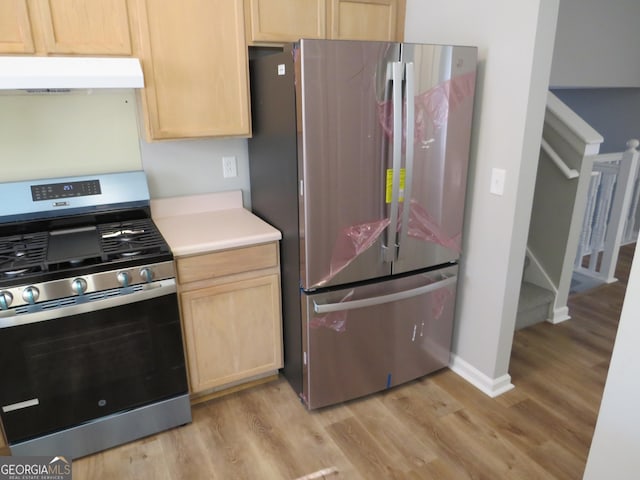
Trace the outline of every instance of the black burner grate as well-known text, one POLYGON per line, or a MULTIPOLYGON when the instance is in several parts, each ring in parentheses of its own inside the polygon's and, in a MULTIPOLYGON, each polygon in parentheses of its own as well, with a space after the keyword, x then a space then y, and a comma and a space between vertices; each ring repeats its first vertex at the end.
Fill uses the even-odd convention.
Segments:
POLYGON ((47 245, 48 235, 47 231, 27 234, 10 236, 0 238, 0 278, 12 278, 27 273, 31 273, 44 271, 46 267, 47 245))
POLYGON ((101 239, 101 245, 103 256, 103 261, 108 261, 148 255, 158 253, 165 253, 169 251, 168 246, 155 225, 151 219, 140 219, 115 223, 111 223, 98 225, 98 232, 101 239))
POLYGON ((32 283, 120 268, 129 265, 137 265, 143 262, 153 262, 172 258, 170 249, 151 218, 146 217, 115 222, 100 223, 93 227, 83 227, 65 230, 57 229, 52 232, 42 231, 19 234, 0 237, 0 283, 2 287, 24 283, 32 283))

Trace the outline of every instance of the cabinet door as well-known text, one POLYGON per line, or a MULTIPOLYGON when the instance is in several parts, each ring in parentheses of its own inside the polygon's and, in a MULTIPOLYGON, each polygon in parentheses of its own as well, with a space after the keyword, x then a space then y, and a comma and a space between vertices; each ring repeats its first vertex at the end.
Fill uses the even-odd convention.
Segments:
POLYGON ((7 454, 5 453, 3 453, 3 449, 5 449, 6 445, 5 439, 4 437, 3 428, 1 424, 0 425, 0 456, 5 455, 7 454))
POLYGON ((282 334, 279 289, 279 275, 273 274, 235 282, 226 283, 181 293, 181 303, 192 394, 282 368, 282 334))
POLYGON ((187 0, 183 1, 143 0, 131 0, 133 23, 139 25, 134 40, 135 55, 141 58, 145 77, 143 102, 146 118, 147 138, 154 139, 218 136, 248 136, 250 132, 248 81, 248 56, 244 32, 243 0, 187 0))
POLYGON ((33 10, 33 17, 38 19, 39 32, 42 36, 43 47, 47 53, 64 54, 128 55, 132 53, 126 0, 103 0, 97 1, 75 0, 32 0, 30 5, 33 10))
POLYGON ((30 22, 26 0, 2 0, 0 3, 0 53, 34 53, 35 51, 30 22))
POLYGON ((270 42, 279 43, 296 41, 301 38, 326 38, 326 5, 325 0, 245 0, 245 10, 247 29, 247 39, 248 43, 270 42))
POLYGON ((403 41, 404 32, 405 0, 330 0, 329 12, 330 30, 330 38, 339 39, 368 40, 403 41))

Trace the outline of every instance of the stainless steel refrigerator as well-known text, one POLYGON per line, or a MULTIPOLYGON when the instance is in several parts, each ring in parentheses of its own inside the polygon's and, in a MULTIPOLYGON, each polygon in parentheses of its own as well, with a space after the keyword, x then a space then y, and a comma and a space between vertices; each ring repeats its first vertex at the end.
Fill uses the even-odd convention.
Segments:
POLYGON ((280 52, 254 55, 250 62, 253 134, 249 142, 252 211, 282 231, 281 254, 285 376, 310 410, 356 398, 410 381, 448 365, 449 360, 462 231, 476 70, 476 47, 304 39, 280 52))

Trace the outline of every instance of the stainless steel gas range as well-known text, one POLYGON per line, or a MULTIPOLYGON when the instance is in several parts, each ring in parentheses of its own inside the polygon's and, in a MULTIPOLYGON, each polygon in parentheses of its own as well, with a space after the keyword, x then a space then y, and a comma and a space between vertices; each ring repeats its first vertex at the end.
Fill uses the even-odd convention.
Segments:
POLYGON ((149 195, 144 171, 129 172, 6 183, 0 183, 0 404, 0 414, 11 452, 15 455, 63 455, 76 458, 189 422, 191 416, 172 253, 150 216, 149 195))

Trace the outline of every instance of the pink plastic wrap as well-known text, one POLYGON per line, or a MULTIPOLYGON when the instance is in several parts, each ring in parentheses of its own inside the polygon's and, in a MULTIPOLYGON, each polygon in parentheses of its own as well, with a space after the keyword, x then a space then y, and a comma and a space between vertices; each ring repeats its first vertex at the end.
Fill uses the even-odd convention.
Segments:
MULTIPOLYGON (((423 144, 431 140, 434 131, 447 126, 449 111, 454 111, 467 98, 473 96, 476 78, 475 71, 443 82, 414 97, 415 107, 414 144, 423 144)), ((372 246, 390 224, 390 219, 387 219, 346 227, 341 230, 335 242, 330 265, 330 272, 322 283, 327 283, 348 266, 360 255, 372 246)), ((451 237, 447 235, 423 206, 412 199, 408 202, 410 210, 407 236, 428 242, 438 244, 457 253, 461 252, 461 233, 451 237)), ((314 317, 310 324, 311 328, 328 328, 340 333, 346 332, 348 312, 347 310, 314 317)), ((448 288, 433 291, 430 295, 431 318, 437 319, 441 317, 447 303, 453 295, 448 288)), ((391 100, 377 104, 379 122, 385 134, 391 138, 393 131, 393 106, 391 100)), ((354 294, 353 289, 340 302, 348 301, 354 294)), ((402 215, 401 210, 396 228, 400 231, 402 215)), ((406 206, 406 200, 400 207, 406 206)), ((402 131, 406 131, 405 124, 402 131)))
MULTIPOLYGON (((310 328, 328 328, 340 333, 346 332, 346 327, 348 314, 348 310, 342 310, 344 311, 332 312, 318 316, 314 316, 310 322, 310 328)), ((354 293, 354 291, 352 290, 340 300, 341 303, 350 300, 354 293)))
MULTIPOLYGON (((473 95, 475 87, 476 73, 472 72, 454 78, 441 83, 426 91, 415 96, 415 110, 414 143, 423 143, 429 140, 430 132, 447 124, 449 111, 454 110, 461 104, 464 99, 473 95)), ((393 125, 393 106, 391 100, 378 104, 378 119, 386 135, 391 138, 393 125)), ((403 113, 403 119, 407 116, 403 113)))
POLYGON ((361 254, 373 245, 390 223, 390 219, 383 219, 383 220, 351 226, 342 229, 334 245, 330 267, 330 272, 324 282, 327 282, 350 264, 361 254))
POLYGON ((459 254, 461 250, 461 234, 459 233, 452 237, 447 237, 436 222, 432 218, 425 208, 412 199, 410 203, 409 222, 407 235, 428 242, 438 244, 459 254))
MULTIPOLYGON (((379 221, 350 226, 342 229, 334 245, 330 266, 330 271, 321 284, 325 284, 328 282, 349 265, 360 255, 374 244, 390 223, 390 219, 387 218, 379 221)), ((414 200, 411 200, 410 205, 409 223, 407 235, 428 242, 438 244, 457 253, 461 252, 461 234, 448 238, 442 231, 440 227, 423 207, 414 200)), ((397 228, 399 232, 401 225, 402 211, 400 211, 397 228)))
POLYGON ((431 297, 432 301, 431 306, 431 314, 434 319, 438 319, 442 316, 446 304, 453 296, 449 288, 443 288, 435 291, 431 293, 431 297))

